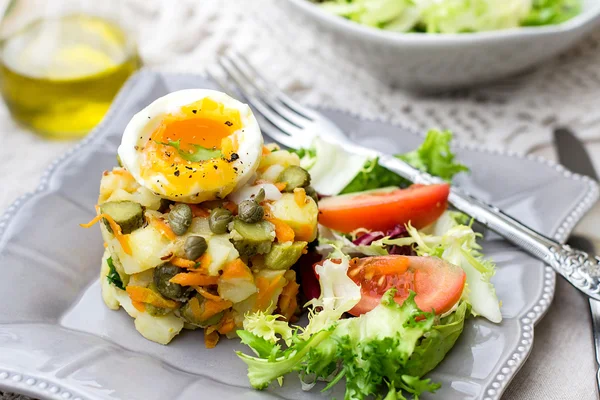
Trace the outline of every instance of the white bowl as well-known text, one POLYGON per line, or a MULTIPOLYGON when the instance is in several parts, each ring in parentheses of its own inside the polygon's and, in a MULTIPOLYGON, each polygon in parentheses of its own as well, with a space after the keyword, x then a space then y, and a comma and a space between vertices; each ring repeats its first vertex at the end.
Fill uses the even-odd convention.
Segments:
POLYGON ((364 26, 326 12, 307 0, 286 0, 290 8, 307 16, 323 34, 332 35, 343 56, 357 64, 367 66, 374 74, 390 84, 418 90, 433 90, 463 87, 494 80, 526 70, 564 51, 593 29, 600 21, 600 0, 584 0, 581 14, 561 24, 474 33, 451 34, 398 33, 380 30, 364 26))

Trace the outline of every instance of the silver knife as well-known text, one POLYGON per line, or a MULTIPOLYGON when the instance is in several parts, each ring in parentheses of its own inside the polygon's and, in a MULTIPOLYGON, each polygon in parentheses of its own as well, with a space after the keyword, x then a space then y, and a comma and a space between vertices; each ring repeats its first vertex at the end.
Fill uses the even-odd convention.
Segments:
MULTIPOLYGON (((599 180, 596 170, 584 145, 569 129, 563 128, 559 128, 554 131, 554 140, 560 163, 573 172, 588 176, 595 180, 599 180)), ((590 306, 594 341, 597 365, 600 365, 600 301, 592 299, 589 300, 590 306)), ((570 238, 568 243, 585 251, 592 253, 594 252, 594 246, 591 241, 583 237, 574 235, 570 238)), ((600 393, 600 368, 597 372, 597 379, 598 389, 600 393)))

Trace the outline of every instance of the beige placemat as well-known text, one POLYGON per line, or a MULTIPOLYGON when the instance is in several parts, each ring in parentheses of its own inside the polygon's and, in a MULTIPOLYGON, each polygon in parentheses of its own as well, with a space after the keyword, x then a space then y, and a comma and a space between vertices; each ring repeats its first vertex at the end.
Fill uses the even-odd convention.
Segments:
MULTIPOLYGON (((566 55, 548 63, 532 74, 494 86, 438 98, 419 98, 386 87, 372 78, 360 67, 335 58, 334 49, 301 24, 288 20, 285 13, 276 7, 284 0, 179 0, 175 8, 170 0, 123 0, 135 16, 142 55, 148 65, 176 70, 200 71, 227 48, 242 50, 284 88, 298 98, 308 103, 324 103, 372 115, 387 116, 422 129, 438 125, 441 120, 445 128, 452 128, 458 138, 518 151, 535 150, 552 159, 553 155, 547 145, 552 124, 571 122, 594 149, 594 161, 600 161, 600 147, 592 142, 600 136, 600 123, 590 110, 600 95, 600 30, 566 55), (406 106, 410 104, 411 114, 405 114, 406 106)), ((503 399, 596 400, 594 354, 588 305, 582 295, 558 278, 556 296, 548 314, 535 329, 535 339, 531 356, 507 390, 503 399)), ((0 107, 0 212, 19 196, 35 189, 45 167, 73 143, 49 142, 19 128, 10 119, 4 107, 0 107)), ((598 235, 599 218, 588 218, 580 230, 589 235, 598 235)), ((0 400, 25 400, 10 394, 0 394, 0 400)))

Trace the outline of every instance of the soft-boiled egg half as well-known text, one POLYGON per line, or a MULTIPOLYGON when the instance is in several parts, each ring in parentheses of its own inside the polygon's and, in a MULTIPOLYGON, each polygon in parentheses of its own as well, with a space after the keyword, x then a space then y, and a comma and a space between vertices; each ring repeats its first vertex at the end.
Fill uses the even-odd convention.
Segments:
POLYGON ((262 151, 263 139, 256 119, 248 106, 219 91, 200 89, 191 89, 173 92, 156 100, 133 117, 125 129, 118 153, 123 165, 141 185, 151 190, 161 197, 180 202, 194 203, 223 198, 248 182, 258 167, 262 151))

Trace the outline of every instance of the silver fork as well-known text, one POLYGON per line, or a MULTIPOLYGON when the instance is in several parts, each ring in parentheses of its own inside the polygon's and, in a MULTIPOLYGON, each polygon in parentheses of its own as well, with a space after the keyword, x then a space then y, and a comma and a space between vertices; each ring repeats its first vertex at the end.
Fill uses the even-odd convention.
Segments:
MULTIPOLYGON (((226 90, 236 89, 257 112, 257 117, 264 133, 286 146, 293 148, 309 147, 316 136, 339 145, 349 152, 361 154, 371 158, 377 158, 382 166, 415 183, 432 184, 443 182, 441 180, 421 171, 390 155, 378 152, 352 143, 337 126, 315 110, 309 109, 296 102, 259 74, 243 56, 237 53, 228 53, 219 60, 219 64, 234 85, 223 79, 216 73, 210 73, 211 77, 226 90)), ((539 233, 504 213, 500 209, 469 194, 453 185, 449 197, 449 202, 455 207, 514 244, 549 265, 577 288, 590 297, 600 300, 600 258, 562 244, 539 233)))

